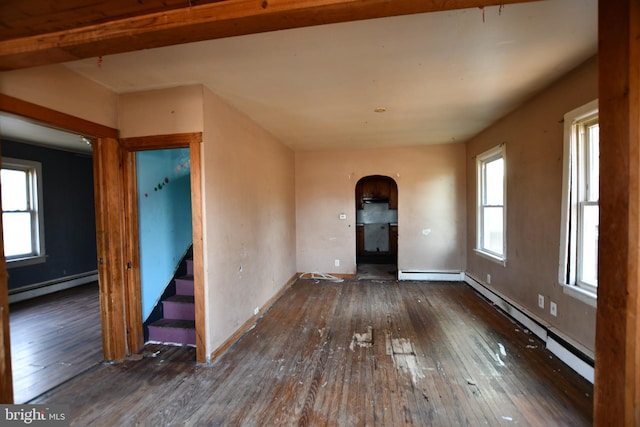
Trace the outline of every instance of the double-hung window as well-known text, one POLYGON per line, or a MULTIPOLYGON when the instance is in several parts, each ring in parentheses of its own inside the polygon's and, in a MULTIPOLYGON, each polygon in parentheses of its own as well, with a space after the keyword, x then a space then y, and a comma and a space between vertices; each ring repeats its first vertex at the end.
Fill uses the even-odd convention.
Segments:
POLYGON ((476 252, 502 263, 506 262, 506 209, 505 202, 506 188, 505 145, 501 145, 477 156, 477 180, 478 184, 477 197, 478 202, 477 211, 477 239, 476 252))
POLYGON ((597 101, 594 101, 565 115, 565 137, 563 187, 563 200, 561 240, 561 253, 559 273, 559 282, 569 288, 568 292, 583 298, 590 297, 593 301, 597 293, 599 205, 599 129, 597 101))
POLYGON ((8 267, 43 262, 45 257, 42 194, 41 163, 4 157, 2 161, 0 180, 1 187, 4 251, 8 267))

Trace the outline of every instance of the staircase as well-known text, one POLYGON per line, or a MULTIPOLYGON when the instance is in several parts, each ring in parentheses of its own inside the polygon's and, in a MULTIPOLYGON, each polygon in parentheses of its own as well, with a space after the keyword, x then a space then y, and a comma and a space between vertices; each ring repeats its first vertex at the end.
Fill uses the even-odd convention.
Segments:
POLYGON ((176 292, 175 295, 165 298, 161 301, 163 314, 162 318, 148 325, 149 341, 187 345, 196 345, 195 322, 194 288, 193 273, 193 263, 192 259, 185 259, 186 267, 186 274, 179 277, 174 278, 176 292))

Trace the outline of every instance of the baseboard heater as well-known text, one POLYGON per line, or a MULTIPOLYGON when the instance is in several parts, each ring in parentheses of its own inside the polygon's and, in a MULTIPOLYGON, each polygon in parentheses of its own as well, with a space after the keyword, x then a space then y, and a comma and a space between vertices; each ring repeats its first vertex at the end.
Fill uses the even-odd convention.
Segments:
POLYGON ((464 273, 451 271, 428 271, 406 270, 398 270, 398 280, 434 281, 451 281, 455 282, 464 281, 464 273))
POLYGON ((476 279, 463 273, 465 283, 466 283, 510 316, 527 328, 540 339, 545 342, 547 349, 571 368, 584 378, 594 384, 594 357, 588 353, 587 349, 581 349, 579 344, 573 343, 571 339, 563 336, 552 327, 505 297, 490 289, 476 279))
POLYGON ((22 301, 78 286, 93 282, 98 281, 98 274, 97 270, 65 277, 43 282, 14 289, 10 289, 8 292, 9 303, 13 303, 22 301))

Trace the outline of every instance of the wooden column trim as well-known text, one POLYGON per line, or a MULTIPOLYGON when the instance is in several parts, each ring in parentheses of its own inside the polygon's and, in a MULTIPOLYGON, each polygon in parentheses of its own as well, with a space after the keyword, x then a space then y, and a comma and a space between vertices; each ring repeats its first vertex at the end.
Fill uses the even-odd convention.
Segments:
POLYGON ((193 244, 194 280, 195 309, 196 331, 196 361, 199 363, 207 363, 206 338, 205 334, 206 330, 204 280, 203 219, 202 214, 202 147, 201 136, 199 140, 194 140, 190 143, 191 185, 192 222, 193 244))
POLYGON ((144 339, 142 313, 139 242, 136 159, 135 152, 122 150, 122 184, 123 210, 122 223, 125 267, 124 274, 124 282, 126 322, 126 335, 128 352, 135 353, 142 349, 144 345, 144 339))
POLYGON ((120 140, 120 144, 123 149, 129 151, 138 151, 155 150, 175 148, 190 148, 192 143, 202 143, 202 132, 195 132, 193 133, 182 133, 136 137, 122 138, 120 140))
MULTIPOLYGON (((8 297, 8 278, 5 255, 4 254, 4 245, 0 244, 0 344, 2 347, 0 350, 0 403, 5 404, 10 404, 14 403, 13 396, 11 355, 10 340, 9 310, 8 297)), ((2 217, 0 214, 0 243, 4 243, 3 237, 2 217)))
POLYGON ((638 287, 640 283, 640 79, 640 2, 636 0, 620 0, 611 2, 599 1, 599 64, 600 184, 599 277, 596 337, 594 408, 594 426, 615 425, 640 426, 640 297, 638 287))
POLYGON ((94 157, 94 177, 96 216, 96 229, 99 279, 100 283, 100 299, 102 326, 103 353, 106 360, 121 360, 127 356, 126 335, 124 273, 122 236, 122 209, 120 155, 118 141, 111 138, 99 138, 93 143, 94 157))

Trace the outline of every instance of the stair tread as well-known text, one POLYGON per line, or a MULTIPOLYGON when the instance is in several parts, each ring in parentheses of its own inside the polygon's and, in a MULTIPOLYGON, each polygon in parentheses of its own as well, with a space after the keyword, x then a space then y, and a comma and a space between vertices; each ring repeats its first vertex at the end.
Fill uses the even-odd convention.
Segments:
POLYGON ((149 327, 159 327, 172 328, 191 329, 195 329, 195 321, 190 320, 168 319, 163 318, 154 322, 149 325, 149 327))
POLYGON ((167 298, 162 301, 166 301, 178 303, 182 303, 193 304, 194 302, 194 296, 192 295, 174 295, 172 296, 167 298))

